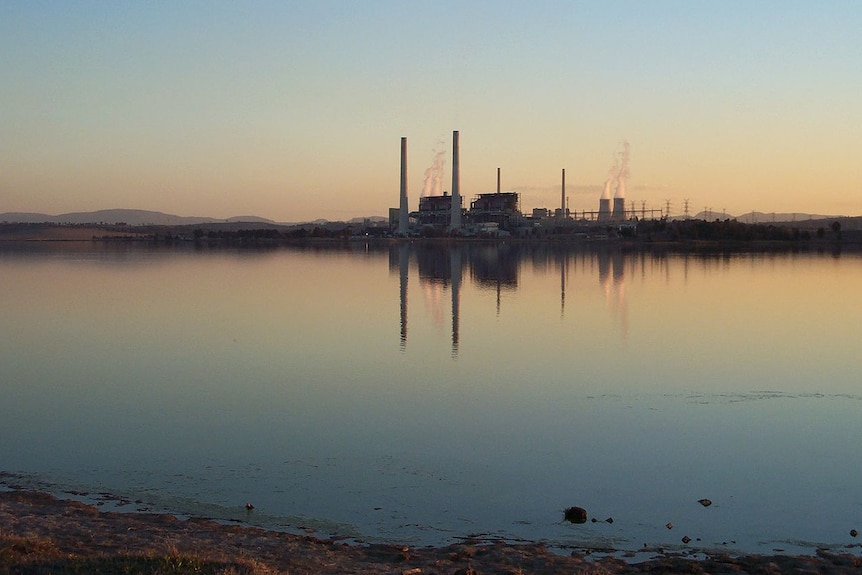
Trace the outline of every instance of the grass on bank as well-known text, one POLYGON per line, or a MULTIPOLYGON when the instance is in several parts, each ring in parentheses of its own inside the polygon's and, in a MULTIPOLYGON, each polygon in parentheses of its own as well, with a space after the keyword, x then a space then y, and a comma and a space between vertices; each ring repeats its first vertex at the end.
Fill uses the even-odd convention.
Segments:
POLYGON ((255 561, 244 559, 237 560, 222 556, 205 556, 183 553, 170 546, 162 553, 152 552, 148 554, 96 554, 85 556, 62 553, 52 541, 44 538, 11 536, 0 533, 0 575, 214 575, 275 575, 275 571, 255 561))

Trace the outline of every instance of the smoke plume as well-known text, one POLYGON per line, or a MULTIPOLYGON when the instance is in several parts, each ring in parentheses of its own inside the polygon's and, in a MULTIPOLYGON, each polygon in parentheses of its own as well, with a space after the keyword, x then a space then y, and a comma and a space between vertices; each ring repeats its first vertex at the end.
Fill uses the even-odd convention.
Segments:
POLYGON ((609 200, 611 196, 610 191, 615 178, 614 176, 609 175, 604 184, 603 192, 600 199, 605 199, 609 200))
POLYGON ((440 150, 436 151, 431 165, 424 171, 424 183, 421 195, 422 197, 431 196, 438 196, 442 195, 442 188, 444 173, 445 160, 446 152, 445 148, 439 148, 443 144, 442 142, 437 145, 440 150))
POLYGON ((619 156, 615 154, 614 157, 614 163, 608 171, 608 176, 604 184, 603 192, 601 198, 602 199, 610 200, 611 196, 611 190, 617 182, 620 169, 620 160, 619 156))
POLYGON ((628 167, 629 161, 629 151, 630 145, 627 141, 623 141, 622 148, 623 148, 615 164, 619 166, 616 178, 617 183, 616 188, 615 198, 625 198, 626 185, 626 181, 629 175, 629 171, 628 167))

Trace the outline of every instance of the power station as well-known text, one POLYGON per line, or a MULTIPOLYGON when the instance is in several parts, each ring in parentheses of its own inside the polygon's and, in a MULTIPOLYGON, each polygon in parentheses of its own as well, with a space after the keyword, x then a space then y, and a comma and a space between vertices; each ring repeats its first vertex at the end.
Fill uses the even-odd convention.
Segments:
MULTIPOLYGON (((418 210, 413 212, 408 210, 407 155, 407 137, 401 137, 401 173, 399 207, 390 209, 390 228, 396 236, 480 236, 484 237, 535 236, 538 231, 556 233, 562 228, 596 225, 621 225, 638 219, 633 206, 628 212, 625 207, 626 185, 629 174, 629 143, 624 141, 605 182, 597 210, 570 211, 566 194, 566 168, 561 169, 560 206, 552 211, 545 208, 534 208, 531 216, 523 215, 520 208, 520 194, 516 192, 503 192, 501 188, 501 168, 496 169, 496 192, 476 194, 466 210, 463 205, 460 177, 460 134, 456 129, 452 137, 452 169, 451 194, 446 192, 426 194, 428 190, 439 189, 443 160, 439 151, 431 168, 426 171, 426 184, 418 203, 418 210)), ((645 202, 638 215, 642 218, 662 216, 661 210, 646 209, 645 202)))

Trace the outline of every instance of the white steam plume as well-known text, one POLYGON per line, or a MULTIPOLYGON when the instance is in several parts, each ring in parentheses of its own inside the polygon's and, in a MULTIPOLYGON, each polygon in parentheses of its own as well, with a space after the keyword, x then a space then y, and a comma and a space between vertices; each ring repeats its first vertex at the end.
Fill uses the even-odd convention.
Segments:
POLYGON ((615 155, 614 158, 614 164, 608 171, 608 176, 605 182, 601 199, 605 199, 610 200, 611 196, 611 190, 617 180, 620 171, 619 156, 615 155))
MULTIPOLYGON (((424 177, 424 185, 421 193, 421 197, 432 196, 438 196, 442 195, 442 185, 443 181, 446 151, 444 147, 436 152, 431 165, 425 170, 424 177)), ((442 142, 438 145, 444 145, 442 142)))
POLYGON ((623 148, 618 160, 619 169, 616 178, 617 182, 615 198, 625 198, 626 185, 626 181, 629 175, 629 171, 628 167, 629 161, 629 152, 630 144, 624 140, 622 146, 623 148))
POLYGON ((607 199, 609 200, 611 196, 610 191, 614 180, 613 176, 609 176, 606 180, 604 184, 604 189, 600 199, 607 199))

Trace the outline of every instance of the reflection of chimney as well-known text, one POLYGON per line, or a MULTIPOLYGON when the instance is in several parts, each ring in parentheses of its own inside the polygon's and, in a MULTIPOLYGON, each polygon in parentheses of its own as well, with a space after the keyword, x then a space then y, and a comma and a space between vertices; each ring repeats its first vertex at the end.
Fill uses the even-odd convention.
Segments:
POLYGON ((450 230, 459 230, 461 227, 461 199, 460 190, 459 135, 459 131, 453 131, 453 152, 451 210, 450 230))
POLYGON ((565 305, 566 288, 566 284, 568 265, 568 255, 564 253, 561 255, 560 266, 561 288, 561 318, 564 317, 565 305))
POLYGON ((624 339, 628 334, 628 326, 627 307, 625 285, 625 261, 624 256, 620 253, 614 253, 612 256, 612 278, 613 286, 616 298, 616 311, 618 311, 624 339))
POLYGON ((407 235, 408 229, 408 209, 407 186, 407 137, 401 137, 401 169, 400 192, 400 203, 398 227, 397 233, 400 235, 407 235))
POLYGON ((398 247, 398 260, 400 283, 400 325, 401 329, 400 338, 400 347, 402 351, 405 350, 407 342, 407 331, 408 309, 407 305, 408 285, 408 274, 409 258, 408 245, 401 243, 398 247))
POLYGON ((452 304, 452 357, 457 357, 458 353, 460 334, 460 295, 462 267, 460 248, 453 247, 450 253, 450 270, 452 282, 451 288, 452 304))

